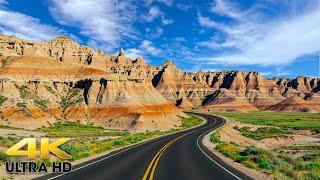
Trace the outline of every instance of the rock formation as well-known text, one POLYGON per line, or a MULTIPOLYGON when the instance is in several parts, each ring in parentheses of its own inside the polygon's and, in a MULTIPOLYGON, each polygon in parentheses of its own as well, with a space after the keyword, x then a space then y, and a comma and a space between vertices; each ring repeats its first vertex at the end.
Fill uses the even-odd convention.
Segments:
MULTIPOLYGON (((173 117, 182 112, 173 106, 177 105, 180 109, 201 108, 207 111, 247 111, 264 110, 287 111, 320 111, 319 103, 320 83, 320 78, 298 77, 294 79, 278 78, 267 79, 257 72, 225 71, 217 72, 204 72, 200 71, 196 73, 182 71, 175 66, 172 61, 168 60, 161 66, 151 66, 145 63, 144 59, 140 57, 134 60, 126 57, 125 52, 122 48, 116 57, 87 46, 82 46, 66 37, 58 37, 50 41, 42 42, 32 42, 8 36, 0 35, 0 54, 1 62, 0 81, 1 95, 6 96, 11 93, 10 96, 18 98, 19 90, 15 85, 28 87, 32 85, 38 89, 43 89, 43 83, 49 83, 45 86, 52 87, 55 93, 62 94, 66 98, 74 93, 65 90, 77 88, 81 91, 84 104, 75 109, 64 112, 55 109, 56 114, 62 113, 71 119, 86 120, 90 119, 106 126, 128 129, 132 128, 143 129, 145 124, 149 123, 151 118, 159 115, 159 119, 169 116, 173 117), (136 126, 129 126, 130 122, 136 126), (106 118, 107 113, 111 118, 106 118), (127 111, 131 113, 122 113, 127 111), (107 119, 108 123, 104 124, 107 119), (76 115, 80 117, 72 117, 76 115)), ((170 127, 177 125, 176 121, 169 123, 170 127)), ((164 127, 155 121, 153 127, 159 126, 164 127)), ((60 105, 53 103, 52 107, 60 105)), ((25 104, 28 108, 29 103, 25 104)))
MULTIPOLYGON (((0 57, 2 63, 0 71, 0 94, 2 99, 6 99, 1 105, 1 114, 0 123, 3 124, 18 127, 27 127, 31 129, 37 128, 51 124, 63 119, 74 121, 78 121, 82 123, 100 125, 112 129, 121 129, 138 131, 147 130, 164 130, 176 127, 180 125, 180 121, 177 115, 184 116, 182 112, 160 95, 150 83, 144 83, 140 76, 123 75, 91 66, 75 63, 61 62, 48 57, 30 56, 23 56, 19 57, 10 56, 6 57, 0 57)), ((127 73, 132 73, 127 69, 127 73)))

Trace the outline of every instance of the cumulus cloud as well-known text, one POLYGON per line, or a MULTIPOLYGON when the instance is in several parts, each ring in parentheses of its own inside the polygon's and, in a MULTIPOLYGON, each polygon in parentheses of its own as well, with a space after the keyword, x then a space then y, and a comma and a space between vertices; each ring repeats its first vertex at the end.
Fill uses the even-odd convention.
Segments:
POLYGON ((74 0, 51 0, 49 6, 50 12, 56 21, 63 25, 75 27, 79 29, 81 34, 86 36, 93 40, 98 42, 103 45, 105 49, 111 49, 119 46, 120 42, 126 39, 133 39, 137 37, 137 33, 132 24, 136 18, 135 9, 135 5, 130 1, 125 1, 116 2, 112 0, 80 0, 82 1, 74 0))
POLYGON ((161 49, 158 48, 154 46, 152 42, 147 40, 144 40, 140 46, 141 49, 147 53, 152 55, 154 56, 158 55, 162 52, 161 49))
POLYGON ((156 56, 157 56, 163 53, 161 49, 157 48, 152 42, 148 40, 143 40, 141 44, 138 49, 136 48, 127 49, 126 51, 126 55, 131 58, 134 59, 138 57, 151 56, 149 55, 156 56))
POLYGON ((320 47, 320 24, 320 11, 316 8, 301 12, 298 14, 287 17, 264 19, 266 18, 258 18, 255 7, 242 11, 236 6, 227 1, 217 0, 211 10, 213 13, 233 19, 233 23, 225 24, 218 23, 213 20, 198 13, 198 21, 201 26, 215 29, 224 35, 224 39, 216 39, 214 36, 211 40, 200 42, 199 45, 222 51, 227 48, 236 49, 233 53, 221 53, 217 55, 199 58, 201 60, 211 63, 249 64, 268 65, 282 65, 291 63, 295 60, 306 55, 312 54, 319 51, 320 47))
POLYGON ((162 23, 165 25, 168 25, 173 23, 174 21, 171 19, 166 18, 164 13, 157 7, 154 6, 149 9, 148 13, 143 16, 142 16, 145 21, 147 22, 151 22, 157 18, 160 18, 162 23))
MULTIPOLYGON (((48 25, 41 23, 39 19, 17 12, 4 9, 0 9, 0 33, 3 34, 19 37, 24 39, 40 41, 41 40, 50 40, 55 37, 59 35, 64 34, 68 35, 67 32, 61 29, 48 25)), ((1 1, 4 2, 6 1, 1 1)))
POLYGON ((132 59, 136 59, 138 57, 143 57, 143 54, 141 50, 133 48, 129 49, 127 49, 126 52, 126 56, 132 59))

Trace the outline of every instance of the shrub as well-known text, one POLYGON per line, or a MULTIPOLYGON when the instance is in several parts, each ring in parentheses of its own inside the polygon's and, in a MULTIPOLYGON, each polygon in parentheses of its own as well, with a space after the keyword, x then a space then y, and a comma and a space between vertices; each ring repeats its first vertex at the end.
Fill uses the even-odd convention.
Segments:
POLYGON ((116 140, 112 143, 116 146, 124 146, 126 143, 122 140, 116 140))
POLYGON ((259 157, 255 158, 254 161, 258 164, 259 168, 270 170, 275 170, 275 166, 269 162, 259 157))
POLYGON ((220 141, 220 137, 217 132, 215 132, 211 134, 210 137, 210 141, 215 143, 219 143, 220 141))
POLYGON ((61 146, 61 149, 72 156, 76 155, 79 151, 77 149, 74 143, 67 143, 69 144, 65 144, 61 146))

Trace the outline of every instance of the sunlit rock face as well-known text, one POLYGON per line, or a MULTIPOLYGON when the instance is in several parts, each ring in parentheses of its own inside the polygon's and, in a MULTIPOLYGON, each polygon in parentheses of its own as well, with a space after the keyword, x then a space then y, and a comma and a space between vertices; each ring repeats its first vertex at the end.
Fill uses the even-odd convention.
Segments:
MULTIPOLYGON (((0 92, 1 98, 6 100, 1 105, 1 114, 0 123, 12 126, 33 129, 49 125, 62 120, 75 121, 87 124, 93 124, 112 129, 120 129, 136 131, 153 130, 166 130, 180 126, 180 120, 178 116, 186 116, 177 107, 167 100, 152 86, 149 69, 156 68, 147 66, 142 58, 132 60, 126 57, 122 49, 118 56, 111 56, 101 53, 100 59, 94 57, 97 52, 87 47, 81 46, 67 38, 61 37, 49 42, 33 43, 6 36, 6 42, 1 44, 0 92), (81 54, 91 53, 90 62, 79 60, 83 58, 73 59, 66 55, 74 50, 81 54), (62 59, 44 53, 54 50, 65 54, 62 59), (16 48, 17 44, 23 48, 23 52, 16 48)), ((90 57, 86 55, 80 57, 90 57)))
POLYGON ((304 77, 298 77, 294 79, 277 78, 267 79, 257 72, 226 71, 216 72, 186 72, 176 67, 172 61, 168 60, 161 66, 149 66, 142 57, 131 59, 127 57, 124 49, 120 49, 118 54, 113 56, 87 46, 83 46, 66 37, 58 37, 50 41, 42 42, 33 42, 7 36, 0 35, 0 56, 1 60, 0 83, 0 94, 7 99, 1 106, 1 123, 7 124, 16 121, 20 123, 12 123, 23 127, 25 122, 33 125, 27 127, 37 127, 53 123, 60 119, 65 119, 87 123, 92 123, 115 129, 143 130, 148 129, 169 129, 179 125, 178 115, 185 115, 180 111, 195 108, 210 111, 254 111, 258 110, 283 111, 301 111, 314 112, 319 110, 320 79, 304 77))

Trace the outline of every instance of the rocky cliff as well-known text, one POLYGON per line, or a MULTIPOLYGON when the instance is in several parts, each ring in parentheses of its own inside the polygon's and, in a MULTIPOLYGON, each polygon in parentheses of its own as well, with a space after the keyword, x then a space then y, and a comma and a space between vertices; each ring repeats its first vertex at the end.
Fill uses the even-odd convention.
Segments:
POLYGON ((122 51, 115 57, 93 51, 91 48, 81 46, 64 37, 60 37, 50 42, 33 43, 15 38, 3 36, 0 46, 1 57, 0 82, 0 124, 33 129, 63 120, 77 121, 82 123, 100 125, 112 129, 121 129, 138 131, 147 130, 164 130, 180 126, 178 115, 185 116, 181 111, 159 94, 148 79, 147 68, 142 57, 135 60, 127 59, 122 51), (56 53, 50 55, 45 52, 63 52, 62 60, 56 53), (83 55, 79 56, 68 56, 76 52, 83 55), (88 61, 89 54, 93 54, 90 61, 88 61), (60 42, 59 47, 55 46, 60 42))
POLYGON ((34 120, 36 114, 44 119, 57 119, 65 118, 88 123, 97 123, 111 128, 130 129, 147 129, 169 128, 179 125, 176 115, 182 114, 175 106, 181 109, 200 108, 206 111, 253 111, 257 110, 313 112, 320 111, 319 97, 320 89, 320 78, 298 77, 294 79, 275 78, 269 79, 256 72, 227 71, 217 72, 201 72, 193 73, 180 70, 169 59, 161 66, 151 66, 145 63, 144 58, 131 59, 126 57, 125 53, 122 48, 117 56, 112 56, 99 50, 95 50, 90 47, 82 46, 66 37, 58 37, 48 42, 33 42, 7 36, 0 35, 0 44, 1 66, 0 76, 2 89, 0 93, 6 100, 1 107, 3 120, 8 123, 10 119, 20 119, 14 116, 22 117, 27 116, 34 120), (33 97, 46 97, 48 112, 41 111, 38 99, 21 99, 21 93, 21 91, 29 90, 33 97), (28 113, 20 111, 21 107, 28 110, 30 106, 36 108, 28 113), (71 99, 79 97, 74 104, 71 99), (41 96, 36 94, 42 92, 41 96), (173 119, 169 121, 165 119, 173 119))
POLYGON ((152 83, 157 90, 167 99, 172 102, 178 104, 182 99, 186 98, 196 107, 200 107, 207 111, 245 111, 262 110, 289 111, 282 108, 276 108, 278 103, 283 104, 299 106, 303 104, 303 108, 288 108, 292 111, 305 111, 310 112, 319 111, 320 107, 316 101, 320 90, 320 79, 305 77, 298 77, 294 79, 273 78, 271 79, 264 78, 260 73, 256 72, 225 71, 219 72, 204 72, 192 73, 184 72, 175 67, 171 61, 167 61, 154 76, 152 83), (284 103, 286 102, 295 101, 295 96, 300 98, 301 103, 284 103))

